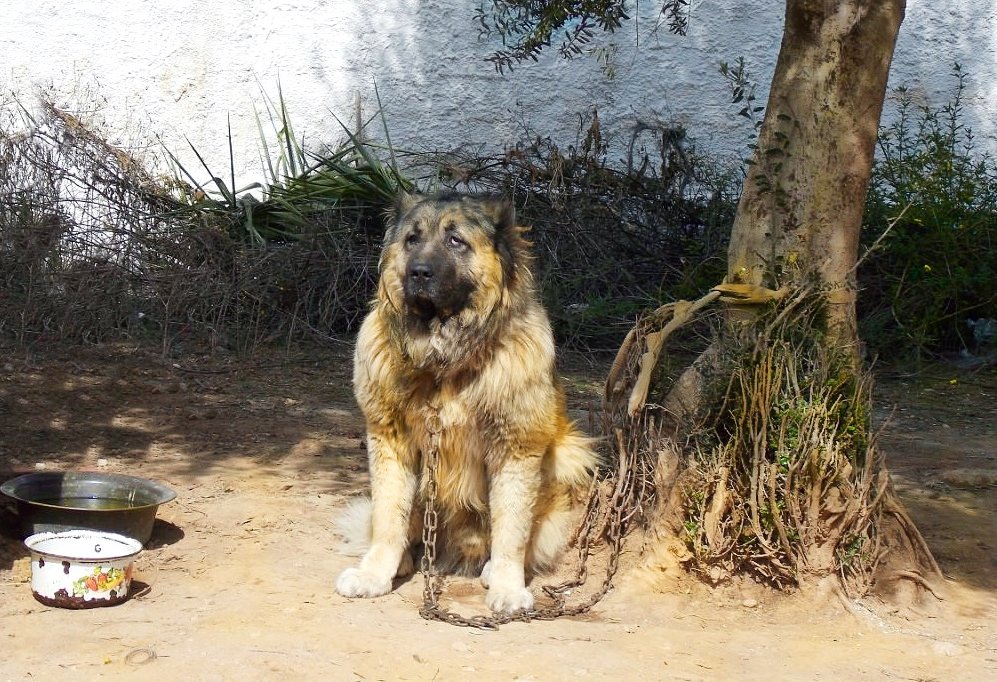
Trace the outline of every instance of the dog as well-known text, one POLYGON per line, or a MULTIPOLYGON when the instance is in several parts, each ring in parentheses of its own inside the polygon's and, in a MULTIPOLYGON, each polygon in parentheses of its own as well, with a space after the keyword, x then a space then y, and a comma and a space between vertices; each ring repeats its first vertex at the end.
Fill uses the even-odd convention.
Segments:
POLYGON ((351 512, 352 534, 369 537, 369 546, 357 567, 347 569, 337 578, 336 591, 345 597, 374 597, 390 592, 394 579, 411 573, 414 563, 410 553, 421 537, 427 483, 422 459, 434 447, 438 457, 436 510, 438 515, 437 564, 443 571, 482 577, 489 609, 500 614, 531 610, 535 601, 526 584, 530 576, 552 567, 567 545, 581 495, 589 486, 598 460, 593 442, 568 419, 564 394, 555 367, 555 347, 548 317, 536 294, 530 244, 517 224, 513 204, 496 198, 453 194, 425 195, 401 194, 389 219, 380 259, 378 292, 358 334, 354 359, 354 391, 366 422, 371 495, 368 514, 351 512), (438 424, 435 438, 429 424, 438 424))

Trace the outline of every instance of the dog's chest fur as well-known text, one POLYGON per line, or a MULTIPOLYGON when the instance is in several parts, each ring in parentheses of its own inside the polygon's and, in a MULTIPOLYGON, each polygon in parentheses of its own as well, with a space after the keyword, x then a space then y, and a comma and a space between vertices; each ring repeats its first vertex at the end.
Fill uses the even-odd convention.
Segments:
MULTIPOLYGON (((406 410, 406 426, 411 436, 410 443, 419 451, 411 453, 414 457, 427 456, 434 443, 430 429, 431 424, 438 424, 440 433, 435 441, 438 462, 437 475, 438 499, 447 505, 470 510, 485 511, 488 505, 488 468, 497 464, 496 459, 506 456, 508 449, 501 445, 508 442, 508 435, 503 433, 502 420, 480 400, 481 396, 471 388, 445 384, 442 389, 433 388, 420 390, 410 397, 412 409, 406 410)), ((425 491, 426 481, 422 480, 421 487, 425 491)))

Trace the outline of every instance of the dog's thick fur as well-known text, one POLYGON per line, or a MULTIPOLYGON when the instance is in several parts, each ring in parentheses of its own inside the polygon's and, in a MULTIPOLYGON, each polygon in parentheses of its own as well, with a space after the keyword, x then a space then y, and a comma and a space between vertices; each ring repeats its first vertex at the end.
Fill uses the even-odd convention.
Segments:
POLYGON ((590 482, 596 459, 591 442, 567 418, 564 396, 555 369, 555 350, 548 318, 535 293, 530 250, 510 204, 497 200, 456 195, 424 196, 402 195, 390 220, 380 261, 380 280, 375 302, 358 335, 354 368, 355 395, 365 416, 372 492, 369 521, 354 511, 352 518, 369 527, 370 544, 358 567, 343 571, 335 588, 347 597, 373 597, 391 591, 393 578, 413 570, 409 547, 419 541, 426 481, 422 480, 422 455, 431 444, 426 422, 436 413, 440 421, 438 487, 439 531, 436 556, 444 569, 481 576, 488 587, 486 604, 497 613, 531 609, 534 597, 526 587, 526 577, 553 564, 564 549, 571 529, 574 502, 590 482))

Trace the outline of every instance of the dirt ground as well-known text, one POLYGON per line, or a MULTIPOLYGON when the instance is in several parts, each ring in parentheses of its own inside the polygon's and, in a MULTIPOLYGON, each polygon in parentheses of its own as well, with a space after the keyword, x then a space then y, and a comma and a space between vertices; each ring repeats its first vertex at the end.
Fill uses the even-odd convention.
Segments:
MULTIPOLYGON (((104 470, 153 478, 174 488, 178 499, 161 507, 152 540, 137 562, 134 595, 116 607, 76 611, 45 607, 31 597, 27 553, 13 533, 11 508, 0 510, 0 680, 96 679, 278 680, 287 678, 341 680, 997 680, 997 501, 997 375, 940 366, 914 376, 884 375, 876 390, 882 416, 897 405, 882 441, 897 486, 950 581, 942 601, 920 612, 896 612, 870 598, 845 607, 747 584, 712 590, 686 577, 632 569, 619 576, 610 595, 583 618, 506 625, 494 633, 421 620, 421 576, 406 582, 390 595, 370 601, 349 601, 334 593, 335 576, 355 559, 342 554, 331 527, 345 500, 367 487, 362 422, 350 395, 348 358, 328 351, 247 360, 221 357, 163 360, 156 352, 118 346, 66 351, 0 354, 0 479, 35 470, 104 470)), ((596 401, 600 367, 565 372, 575 409, 596 401)), ((481 612, 483 591, 474 580, 450 580, 443 599, 467 613, 481 612)))

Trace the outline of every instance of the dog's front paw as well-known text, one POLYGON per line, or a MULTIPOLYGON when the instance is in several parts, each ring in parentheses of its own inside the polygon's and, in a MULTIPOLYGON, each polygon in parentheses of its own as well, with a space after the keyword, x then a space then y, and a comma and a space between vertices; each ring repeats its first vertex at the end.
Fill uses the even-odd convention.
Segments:
POLYGON ((532 609, 534 602, 534 598, 531 592, 524 587, 503 590, 493 585, 488 591, 486 598, 486 604, 493 612, 511 614, 532 609))
POLYGON ((358 597, 369 598, 386 594, 391 591, 392 584, 390 579, 384 580, 373 574, 358 568, 348 568, 341 573, 336 583, 336 592, 345 597, 358 597))
POLYGON ((480 576, 480 581, 483 587, 487 589, 490 587, 491 579, 491 569, 492 565, 490 560, 485 563, 485 564, 481 571, 480 576))

